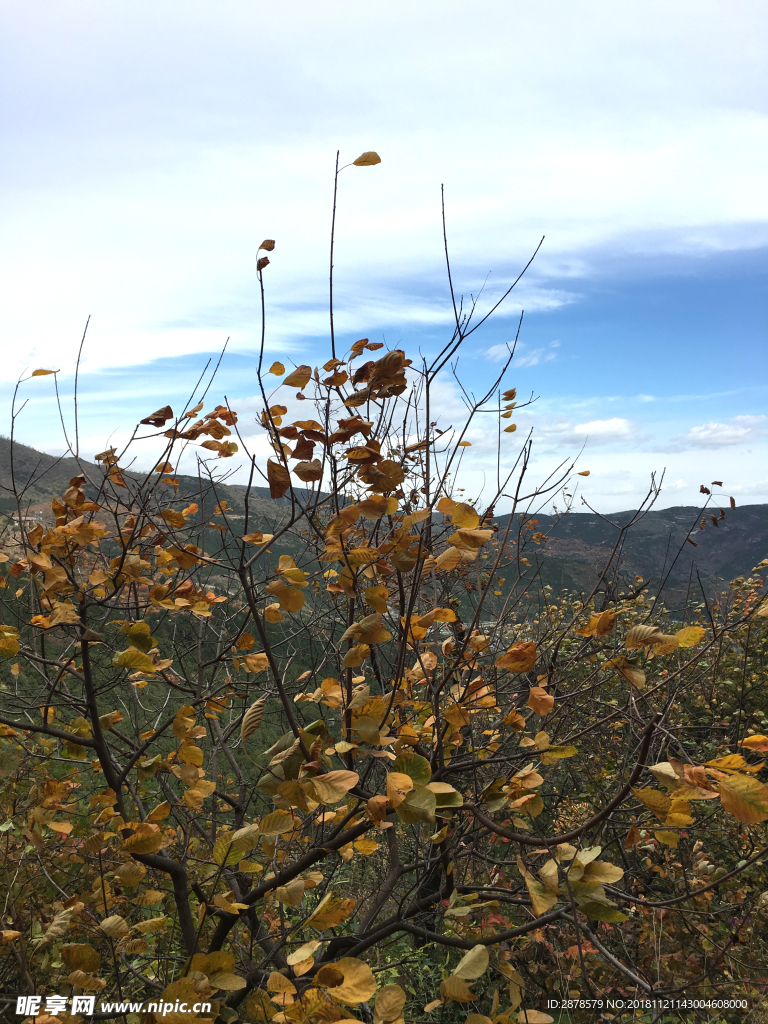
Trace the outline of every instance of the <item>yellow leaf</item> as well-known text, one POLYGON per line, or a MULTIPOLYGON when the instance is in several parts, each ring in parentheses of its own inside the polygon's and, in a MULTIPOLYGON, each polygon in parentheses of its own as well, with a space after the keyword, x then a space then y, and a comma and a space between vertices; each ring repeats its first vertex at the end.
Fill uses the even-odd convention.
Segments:
POLYGON ((479 944, 471 948, 462 958, 453 972, 453 976, 469 980, 473 980, 483 976, 489 965, 489 955, 487 946, 479 944))
POLYGON ((679 843, 679 834, 677 833, 665 830, 654 830, 654 835, 658 842, 671 847, 676 848, 679 843))
POLYGON ((59 370, 37 369, 32 372, 31 376, 34 377, 55 374, 61 371, 59 370))
POLYGON ((300 365, 285 378, 283 384, 301 389, 309 382, 312 373, 310 365, 300 365))
POLYGON ((314 939, 306 942, 293 952, 287 956, 286 961, 290 967, 310 957, 317 949, 320 945, 320 940, 314 939))
POLYGON ((341 637, 341 641, 355 639, 367 645, 383 643, 392 638, 392 635, 383 625, 381 612, 375 612, 349 627, 341 637))
POLYGON ((476 511, 471 505, 464 503, 457 503, 454 508, 451 515, 453 525, 457 528, 475 529, 479 526, 480 518, 476 511))
POLYGON ((149 889, 135 898, 134 902, 140 906, 152 906, 161 903, 166 894, 161 891, 153 889, 149 889))
POLYGON ((269 666, 269 661, 266 653, 262 652, 261 653, 245 655, 241 660, 247 672, 258 673, 265 671, 269 666))
POLYGON ((655 790, 650 788, 639 789, 633 788, 632 791, 635 797, 639 800, 659 818, 663 822, 666 818, 672 802, 668 796, 659 790, 655 790))
POLYGON ((348 791, 359 783, 359 775, 355 772, 344 770, 336 770, 325 774, 313 777, 312 782, 319 799, 321 803, 330 805, 338 802, 345 797, 348 791))
POLYGON ((162 512, 162 519, 171 526, 175 528, 180 528, 184 526, 186 521, 182 513, 176 510, 171 509, 167 509, 162 512))
POLYGON ((601 613, 597 622, 594 635, 601 637, 610 633, 613 628, 616 618, 617 613, 612 609, 608 609, 601 613))
POLYGON ((156 671, 155 664, 150 656, 134 648, 130 648, 118 654, 113 658, 113 664, 115 667, 126 668, 152 674, 156 671))
POLYGON ((542 686, 530 687, 527 704, 534 712, 537 716, 545 716, 551 711, 554 705, 554 696, 547 693, 542 686))
POLYGON ((517 428, 515 424, 510 424, 510 425, 504 428, 504 432, 508 432, 510 433, 515 432, 517 428))
POLYGON ((454 1002, 469 1002, 474 1001, 477 997, 472 991, 466 980, 452 975, 440 983, 440 993, 443 1001, 447 1003, 454 1002))
POLYGON ((748 736, 741 740, 741 745, 748 749, 759 752, 768 752, 768 736, 758 734, 756 735, 748 736))
POLYGON ((399 984, 390 984, 381 988, 377 994, 375 1003, 374 1014, 375 1024, 391 1024, 400 1018, 406 1002, 406 993, 399 984))
POLYGON ((305 890, 304 881, 300 878, 294 878, 285 885, 275 889, 275 896, 279 903, 290 906, 298 906, 302 902, 305 890))
POLYGON ((270 495, 272 499, 278 499, 282 497, 290 487, 290 474, 284 465, 272 459, 268 459, 267 464, 267 476, 270 489, 270 495))
POLYGON ((268 372, 274 375, 278 376, 282 376, 285 372, 285 368, 283 364, 278 361, 274 361, 268 372))
POLYGON ((110 937, 119 939, 125 937, 130 933, 130 929, 126 921, 118 915, 113 915, 101 922, 101 928, 104 933, 110 937))
POLYGON ((527 870, 522 859, 518 854, 517 861, 517 866, 525 881, 529 894, 534 914, 539 917, 554 906, 558 899, 557 894, 552 893, 527 870))
POLYGON ((283 834, 293 829, 294 825, 293 815, 284 810, 276 810, 266 815, 259 824, 259 828, 262 835, 276 835, 283 834))
POLYGON ((265 534, 260 531, 255 531, 243 536, 242 541, 259 546, 263 546, 267 544, 272 540, 273 536, 272 534, 265 534))
POLYGON ((352 668, 359 667, 370 655, 370 646, 366 644, 358 644, 348 650, 344 656, 343 661, 343 665, 347 668, 352 668))
POLYGON ((642 625, 635 625, 628 630, 625 640, 625 647, 628 649, 637 649, 647 646, 653 645, 661 634, 658 626, 642 625))
POLYGON ((343 974, 343 980, 341 984, 332 988, 332 995, 334 1001, 343 1005, 357 1005, 366 1001, 375 993, 377 987, 375 977, 370 967, 361 960, 350 957, 344 957, 332 965, 343 974))
POLYGON ((66 835, 70 833, 73 828, 73 823, 66 821, 62 821, 53 820, 46 822, 47 826, 53 830, 66 835))
POLYGON ((168 919, 165 915, 160 917, 143 920, 134 925, 133 928, 143 934, 149 934, 163 929, 167 926, 168 919))
POLYGON ((687 626, 677 631, 675 635, 678 641, 678 646, 682 648, 686 648, 694 646, 700 642, 706 634, 706 630, 699 626, 687 626))
POLYGON ((755 824, 768 819, 768 787, 752 777, 739 774, 735 774, 720 780, 718 788, 723 808, 734 816, 748 824, 755 824))
POLYGON ((386 613, 387 607, 388 589, 384 586, 374 586, 366 589, 364 595, 366 603, 378 613, 386 613))
POLYGON ((88 943, 74 943, 61 946, 61 958, 70 970, 78 970, 90 973, 98 972, 101 960, 100 954, 88 943))
POLYGON ((365 151, 352 162, 356 166, 372 166, 380 163, 381 159, 375 151, 365 151))
POLYGON ((547 1014, 537 1010, 532 1009, 520 1010, 517 1017, 519 1024, 552 1024, 554 1018, 547 1014))
POLYGON ((581 476, 586 477, 590 475, 590 470, 585 470, 587 471, 579 471, 577 475, 581 476))
POLYGON ((391 772, 387 774, 387 800, 392 808, 398 807, 405 799, 408 793, 413 789, 414 783, 410 776, 397 772, 391 772))
POLYGON ((134 833, 123 841, 123 849, 127 852, 144 854, 155 853, 167 845, 167 841, 157 824, 144 822, 136 827, 134 833))
POLYGON ((435 568, 438 572, 454 570, 461 561, 461 551, 456 547, 450 546, 435 559, 435 568))
POLYGON ((605 662, 602 667, 602 671, 613 667, 617 671, 634 686, 639 689, 642 689, 645 683, 646 677, 644 672, 623 656, 619 656, 605 662))
POLYGON ((346 899, 334 898, 330 892, 320 902, 315 910, 305 922, 305 926, 311 926, 318 930, 336 927, 349 917, 355 909, 356 899, 346 899))
POLYGON ((359 839, 353 844, 356 850, 363 855, 368 856, 380 849, 380 845, 373 840, 365 839, 359 839))
POLYGON ((264 617, 268 622, 273 623, 282 621, 283 615, 279 603, 275 602, 265 607, 264 612, 264 617))
POLYGON ((254 733, 262 721, 266 702, 266 698, 262 697, 255 701, 246 712, 241 723, 241 742, 245 742, 248 737, 254 733))
POLYGON ((305 602, 305 598, 300 589, 289 587, 282 579, 273 581, 265 588, 267 592, 276 597, 282 609, 291 613, 296 613, 302 608, 305 602))

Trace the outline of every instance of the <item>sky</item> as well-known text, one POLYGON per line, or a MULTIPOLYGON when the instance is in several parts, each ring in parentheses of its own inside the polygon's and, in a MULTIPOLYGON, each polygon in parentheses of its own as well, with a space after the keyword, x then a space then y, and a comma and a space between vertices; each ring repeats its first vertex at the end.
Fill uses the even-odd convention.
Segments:
MULTIPOLYGON (((292 3, 74 0, 0 6, 0 112, 4 155, 0 165, 0 398, 0 433, 10 434, 14 382, 35 367, 55 368, 70 437, 75 362, 86 322, 78 391, 80 452, 88 456, 128 437, 137 420, 164 403, 181 408, 207 366, 229 343, 208 395, 241 411, 242 432, 260 460, 268 451, 257 427, 256 359, 261 326, 254 260, 262 238, 277 240, 265 273, 267 358, 314 365, 328 358, 328 252, 334 165, 375 149, 383 161, 375 167, 348 167, 340 174, 334 285, 337 333, 343 343, 366 337, 429 356, 450 337, 452 317, 441 234, 441 185, 444 190, 454 285, 485 308, 508 287, 545 236, 539 254, 500 312, 468 340, 455 372, 469 392, 478 392, 503 359, 524 309, 519 346, 504 384, 537 399, 517 417, 519 439, 534 431, 534 471, 543 477, 562 461, 578 457, 580 494, 601 512, 637 507, 654 472, 665 477, 657 507, 697 504, 700 484, 720 479, 739 504, 768 501, 768 362, 766 358, 768 214, 768 9, 762 1, 552 0, 534 5, 512 0, 292 3)), ((54 455, 65 450, 51 376, 21 384, 15 437, 54 455)), ((463 464, 469 494, 491 486, 495 440, 479 426, 469 433, 474 455, 463 464)), ((438 387, 440 423, 456 423, 462 411, 459 387, 449 371, 438 387)))

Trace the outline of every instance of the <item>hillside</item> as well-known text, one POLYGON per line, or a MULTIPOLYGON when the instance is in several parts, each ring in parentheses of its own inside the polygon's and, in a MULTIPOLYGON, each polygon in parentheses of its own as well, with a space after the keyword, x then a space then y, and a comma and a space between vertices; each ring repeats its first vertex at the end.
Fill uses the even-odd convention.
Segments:
MULTIPOLYGON (((630 532, 623 551, 622 577, 633 586, 635 574, 643 577, 654 589, 665 576, 664 599, 672 608, 683 602, 691 580, 696 587, 698 573, 710 594, 717 584, 748 573, 768 552, 768 504, 727 509, 725 517, 716 527, 708 520, 705 530, 699 530, 700 509, 690 505, 649 512, 630 532), (697 542, 697 548, 684 542, 689 531, 697 542)), ((602 517, 592 513, 574 512, 560 519, 544 514, 537 515, 538 529, 550 538, 535 551, 541 558, 543 579, 557 592, 563 587, 578 593, 592 587, 615 542, 617 526, 631 519, 631 510, 602 517)), ((104 470, 96 464, 48 455, 27 446, 16 444, 14 463, 15 482, 23 494, 23 509, 50 502, 51 497, 65 490, 71 477, 83 471, 93 482, 100 479, 104 470)), ((7 438, 0 438, 0 511, 15 511, 15 501, 11 497, 11 446, 7 438)), ((255 523, 265 524, 279 517, 279 504, 270 499, 267 487, 254 487, 249 505, 255 523)), ((245 486, 221 484, 217 489, 218 497, 226 497, 235 516, 244 514, 245 486)), ((181 496, 194 496, 200 487, 196 477, 178 476, 181 496)), ((508 515, 495 519, 501 530, 508 524, 508 515)))
MULTIPOLYGON (((664 599, 672 608, 684 602, 690 581, 694 593, 698 592, 697 572, 709 594, 720 583, 750 573, 756 564, 768 555, 768 505, 761 504, 726 510, 726 516, 715 526, 707 517, 705 530, 700 529, 701 510, 693 506, 681 506, 650 512, 629 531, 622 553, 622 578, 634 586, 634 575, 642 576, 650 585, 652 593, 665 577, 664 599), (685 541, 689 533, 696 542, 696 548, 685 541)), ((590 513, 572 513, 558 520, 550 515, 537 515, 538 529, 550 538, 541 548, 543 576, 557 591, 563 586, 576 591, 590 589, 611 552, 620 526, 631 519, 633 511, 625 511, 603 517, 590 513)), ((501 529, 507 524, 509 516, 496 519, 501 529)))

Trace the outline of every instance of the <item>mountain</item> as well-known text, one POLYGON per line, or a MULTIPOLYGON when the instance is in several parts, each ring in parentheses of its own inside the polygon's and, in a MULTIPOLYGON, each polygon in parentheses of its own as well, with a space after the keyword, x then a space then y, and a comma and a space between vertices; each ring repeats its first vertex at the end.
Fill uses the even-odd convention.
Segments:
MULTIPOLYGON (((747 576, 768 553, 768 504, 723 509, 725 518, 719 519, 720 509, 716 506, 704 512, 693 506, 681 506, 648 512, 629 530, 621 550, 621 578, 618 589, 635 589, 634 576, 641 576, 648 584, 652 594, 664 580, 663 599, 673 608, 683 604, 690 585, 695 601, 701 600, 699 579, 708 595, 739 575, 747 576), (696 547, 686 541, 688 535, 696 542, 696 547), (700 529, 703 516, 705 527, 700 529)), ((536 529, 549 538, 534 550, 541 555, 542 575, 556 592, 563 586, 577 592, 591 589, 610 555, 621 526, 629 522, 635 514, 632 510, 603 516, 592 513, 574 512, 562 517, 536 514, 536 529)), ((500 516, 496 521, 501 530, 507 527, 509 516, 500 516)))
MULTIPOLYGON (((653 592, 664 579, 663 599, 673 608, 683 604, 690 586, 697 595, 700 578, 709 596, 721 583, 749 573, 768 553, 768 504, 724 509, 724 517, 714 524, 706 512, 704 529, 699 529, 702 511, 690 505, 647 512, 629 532, 622 550, 620 589, 634 589, 636 575, 643 577, 653 592), (686 542, 688 534, 696 541, 696 548, 686 542)), ((605 516, 575 511, 565 516, 537 515, 535 530, 549 538, 539 546, 528 546, 540 558, 542 578, 557 592, 564 587, 575 593, 591 590, 614 545, 619 526, 629 521, 635 513, 627 511, 605 516)), ((49 511, 51 498, 65 490, 71 478, 84 470, 91 480, 99 480, 104 472, 100 466, 70 457, 54 457, 24 445, 14 444, 14 474, 16 485, 23 496, 22 506, 42 515, 49 511)), ((254 529, 280 516, 287 499, 277 503, 270 499, 268 488, 253 487, 249 506, 254 529)), ((9 439, 0 437, 0 511, 9 512, 17 507, 12 495, 11 448, 9 439)), ((245 486, 225 483, 217 487, 218 497, 226 497, 235 517, 244 513, 245 486)), ((180 495, 193 500, 200 487, 196 477, 178 476, 180 495)), ((507 528, 509 515, 495 518, 500 532, 507 528)), ((127 474, 128 479, 141 480, 141 474, 127 474)), ((516 516, 513 531, 521 524, 516 516)), ((169 498, 176 492, 168 485, 169 498)), ((718 508, 710 509, 717 520, 718 508)))

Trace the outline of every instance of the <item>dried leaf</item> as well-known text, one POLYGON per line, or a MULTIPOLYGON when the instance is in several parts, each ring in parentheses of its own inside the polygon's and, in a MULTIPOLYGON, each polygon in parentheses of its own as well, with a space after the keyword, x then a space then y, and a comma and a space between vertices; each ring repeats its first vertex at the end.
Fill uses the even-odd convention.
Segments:
POLYGON ((290 486, 290 474, 284 465, 272 459, 268 459, 267 464, 267 474, 270 491, 270 495, 272 499, 281 499, 290 486))
POLYGON ((286 377, 282 383, 289 386, 301 389, 308 383, 311 378, 312 371, 310 366, 306 365, 300 365, 286 377))
POLYGON ((357 1005, 366 1001, 375 993, 377 987, 375 978, 371 969, 367 964, 357 958, 345 957, 335 962, 333 966, 343 974, 343 982, 332 989, 333 1000, 344 1005, 357 1005))
POLYGON ((375 151, 366 151, 353 161, 354 166, 372 166, 380 163, 381 159, 375 151))
POLYGON ((536 644, 532 641, 515 642, 504 654, 494 661, 497 668, 506 669, 514 673, 526 672, 532 669, 536 660, 536 644))
POLYGON ((255 701, 246 712, 241 723, 241 742, 243 742, 257 730, 263 718, 264 710, 266 703, 266 698, 262 697, 255 701))
POLYGON ((527 704, 534 712, 537 716, 545 716, 552 710, 555 700, 553 695, 548 694, 544 688, 540 686, 530 688, 527 704))
POLYGON ((488 968, 489 962, 489 955, 487 946, 479 944, 471 948, 462 958, 453 972, 453 976, 469 980, 473 980, 482 976, 488 968))
POLYGON ((315 776, 312 781, 315 790, 321 803, 329 805, 336 803, 343 799, 350 790, 359 783, 359 775, 355 772, 344 770, 336 770, 323 775, 315 776))

